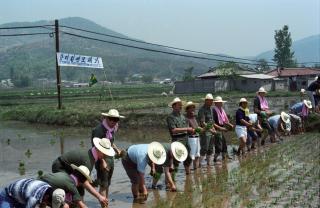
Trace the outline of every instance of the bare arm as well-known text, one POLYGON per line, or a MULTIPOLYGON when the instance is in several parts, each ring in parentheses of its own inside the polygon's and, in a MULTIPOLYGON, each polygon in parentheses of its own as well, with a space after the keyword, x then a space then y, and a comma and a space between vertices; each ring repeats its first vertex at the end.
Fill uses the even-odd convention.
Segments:
POLYGON ((107 205, 108 203, 108 199, 105 197, 99 194, 100 193, 96 191, 94 187, 92 187, 92 186, 89 182, 88 180, 84 182, 83 185, 86 190, 96 198, 98 199, 100 203, 107 205))
POLYGON ((171 176, 170 169, 169 167, 165 167, 164 169, 165 173, 166 181, 169 183, 171 191, 176 191, 176 187, 174 182, 171 176))

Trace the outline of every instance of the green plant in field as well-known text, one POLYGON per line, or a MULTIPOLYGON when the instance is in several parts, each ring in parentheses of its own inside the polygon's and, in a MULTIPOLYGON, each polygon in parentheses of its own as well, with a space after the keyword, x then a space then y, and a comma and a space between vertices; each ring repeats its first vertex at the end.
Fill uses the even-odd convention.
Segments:
POLYGON ((51 139, 50 140, 50 145, 53 146, 56 142, 57 141, 53 138, 51 139))
POLYGON ((19 164, 18 168, 20 176, 21 175, 25 175, 25 171, 26 171, 25 167, 25 163, 22 161, 20 161, 19 164))
POLYGON ((84 142, 85 141, 81 140, 79 145, 80 145, 81 148, 84 148, 85 146, 84 142))
POLYGON ((8 147, 9 146, 11 141, 8 137, 7 142, 8 147))
POLYGON ((41 170, 39 170, 37 171, 38 177, 39 178, 43 175, 43 171, 41 170))
POLYGON ((32 154, 33 153, 29 150, 31 149, 27 149, 26 153, 25 151, 25 156, 28 158, 30 158, 32 154))

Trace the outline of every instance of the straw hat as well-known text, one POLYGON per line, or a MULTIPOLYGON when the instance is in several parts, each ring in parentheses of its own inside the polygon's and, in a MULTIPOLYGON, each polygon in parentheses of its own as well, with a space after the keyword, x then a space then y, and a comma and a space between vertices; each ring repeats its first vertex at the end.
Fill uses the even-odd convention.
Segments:
POLYGON ((202 100, 213 100, 213 95, 211 93, 207 93, 209 94, 206 94, 205 98, 202 98, 202 100))
POLYGON ((63 189, 57 188, 59 189, 55 189, 52 194, 52 208, 59 208, 64 204, 65 198, 65 191, 63 189))
POLYGON ((184 107, 185 111, 188 107, 192 106, 196 107, 196 104, 191 101, 188 101, 184 107))
POLYGON ((267 93, 267 91, 263 88, 265 87, 260 87, 258 91, 256 92, 259 93, 267 93))
POLYGON ((182 104, 182 100, 178 97, 175 97, 177 98, 173 98, 175 99, 167 105, 170 107, 172 107, 173 104, 181 102, 182 104))
POLYGON ((79 167, 73 164, 71 164, 71 167, 75 170, 79 171, 84 177, 86 177, 89 182, 92 183, 92 180, 90 176, 90 172, 88 168, 86 166, 80 165, 79 167))
POLYGON ((110 109, 108 113, 101 113, 101 115, 109 117, 120 118, 126 118, 123 116, 119 115, 119 114, 118 110, 114 109, 110 109))
POLYGON ((153 142, 148 145, 148 155, 151 161, 156 164, 158 165, 162 165, 165 162, 166 158, 166 152, 163 146, 158 142, 153 142))
POLYGON ((221 103, 228 102, 223 100, 222 101, 222 97, 218 96, 216 97, 215 97, 213 102, 216 102, 214 103, 219 102, 223 102, 221 103))
POLYGON ((311 101, 307 100, 303 100, 303 102, 307 107, 307 108, 311 109, 312 107, 311 101))
POLYGON ((245 98, 241 98, 239 102, 240 103, 244 102, 248 103, 247 99, 245 98))
POLYGON ((305 89, 301 89, 300 92, 303 94, 305 94, 306 90, 305 89))
POLYGON ((115 155, 115 151, 114 150, 111 146, 111 143, 109 139, 103 138, 101 139, 96 137, 92 139, 94 140, 93 141, 94 145, 99 151, 108 156, 112 156, 111 157, 115 155))
POLYGON ((280 116, 283 122, 287 124, 289 121, 290 123, 290 117, 287 113, 283 112, 281 112, 280 116))
POLYGON ((181 143, 176 141, 176 142, 171 143, 171 151, 174 157, 177 161, 182 162, 186 160, 188 155, 188 152, 185 146, 181 143))

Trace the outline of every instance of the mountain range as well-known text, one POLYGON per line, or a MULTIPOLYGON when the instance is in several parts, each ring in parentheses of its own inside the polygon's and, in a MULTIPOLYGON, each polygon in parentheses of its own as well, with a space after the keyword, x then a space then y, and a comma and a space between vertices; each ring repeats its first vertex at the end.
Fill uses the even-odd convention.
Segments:
MULTIPOLYGON (((83 82, 87 82, 91 73, 94 73, 98 79, 102 80, 106 79, 110 81, 121 80, 136 74, 141 74, 151 76, 154 78, 169 78, 180 79, 186 70, 193 67, 193 75, 198 75, 207 71, 209 67, 216 66, 219 62, 212 60, 206 60, 206 58, 212 58, 212 56, 181 51, 147 44, 142 41, 134 42, 125 39, 133 39, 122 34, 99 25, 89 20, 78 17, 59 19, 60 29, 60 51, 62 52, 103 57, 105 70, 97 69, 66 67, 61 67, 61 77, 65 80, 71 80, 83 82), (108 41, 110 43, 96 41, 68 35, 65 32, 108 41), (109 35, 105 36, 71 29, 63 26, 79 28, 109 35), (113 43, 148 48, 144 50, 120 46, 113 43), (181 54, 181 56, 177 56, 163 53, 151 52, 157 50, 169 53, 181 54), (190 56, 199 56, 205 59, 200 59, 185 57, 185 55, 190 56), (113 38, 109 36, 116 36, 124 39, 113 38)), ((55 80, 55 39, 52 34, 41 34, 43 35, 27 36, 0 37, 0 79, 16 78, 26 76, 33 80, 43 78, 55 80)), ((319 48, 319 39, 320 35, 294 42, 293 46, 299 62, 319 60, 319 51, 314 52, 317 47, 319 48), (310 52, 315 55, 311 57, 310 52)), ((27 33, 52 33, 54 21, 42 21, 33 22, 15 22, 0 25, 1 28, 8 27, 30 26, 41 25, 49 25, 42 28, 9 30, 0 30, 0 34, 27 33)), ((255 58, 264 58, 269 59, 272 55, 272 51, 260 54, 255 58)))

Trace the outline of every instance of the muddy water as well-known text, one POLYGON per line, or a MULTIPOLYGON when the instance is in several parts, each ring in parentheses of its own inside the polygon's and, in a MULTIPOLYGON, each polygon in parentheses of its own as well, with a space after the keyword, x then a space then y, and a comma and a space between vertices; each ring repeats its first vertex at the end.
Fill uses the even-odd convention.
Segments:
MULTIPOLYGON (((0 188, 15 180, 23 177, 36 177, 39 170, 46 172, 51 172, 51 162, 62 152, 80 148, 88 149, 91 145, 90 138, 91 128, 65 128, 34 124, 30 124, 19 122, 6 122, 0 121, 0 188), (19 170, 19 163, 25 164, 19 170), (25 170, 24 176, 19 174, 25 170)), ((112 180, 109 197, 110 199, 110 207, 148 207, 158 203, 161 199, 173 204, 178 193, 167 192, 163 189, 156 191, 150 190, 150 194, 148 200, 145 204, 132 203, 132 200, 129 180, 121 164, 121 160, 115 160, 115 169, 112 180)), ((239 166, 239 161, 236 160, 206 169, 199 170, 186 178, 182 166, 180 166, 177 176, 177 186, 179 191, 190 190, 195 185, 201 189, 203 179, 211 177, 213 173, 231 171, 239 166)), ((117 145, 122 148, 127 148, 130 144, 139 143, 147 143, 154 140, 169 142, 169 137, 167 129, 146 129, 142 130, 134 129, 128 129, 124 130, 120 128, 119 134, 117 137, 117 145)), ((277 111, 285 110, 296 101, 292 98, 288 99, 270 99, 269 103, 277 111)), ((98 201, 86 193, 85 200, 89 207, 99 207, 98 201)), ((231 112, 237 108, 233 101, 224 105, 228 112, 231 112)), ((202 194, 197 194, 193 199, 195 205, 204 200, 202 194)), ((146 175, 147 186, 151 185, 151 177, 146 175)), ((170 113, 167 108, 163 112, 170 113)), ((163 175, 161 181, 165 181, 163 175)))
MULTIPOLYGON (((0 188, 15 180, 24 177, 37 177, 39 169, 45 172, 51 172, 51 162, 62 152, 82 148, 87 149, 91 146, 90 139, 91 129, 87 128, 78 129, 76 128, 65 128, 48 126, 44 125, 30 124, 19 122, 0 122, 0 188), (20 162, 24 164, 19 170, 19 166, 20 162), (24 171, 23 177, 19 174, 24 171)), ((110 188, 110 207, 144 207, 148 204, 133 204, 131 196, 130 182, 123 168, 120 160, 115 160, 115 169, 112 180, 112 184, 110 188)), ((169 136, 166 129, 161 130, 149 129, 144 131, 135 130, 125 131, 120 130, 117 139, 117 145, 121 148, 127 148, 130 144, 137 143, 147 143, 153 140, 169 142, 169 136)), ((95 199, 86 193, 86 202, 89 207, 100 207, 95 199)), ((160 195, 165 195, 165 191, 155 193, 155 195, 151 192, 148 202, 152 204, 160 195)), ((182 189, 184 178, 183 170, 179 170, 178 177, 182 179, 178 181, 178 186, 182 189)), ((147 185, 151 183, 151 176, 146 176, 147 185)))

